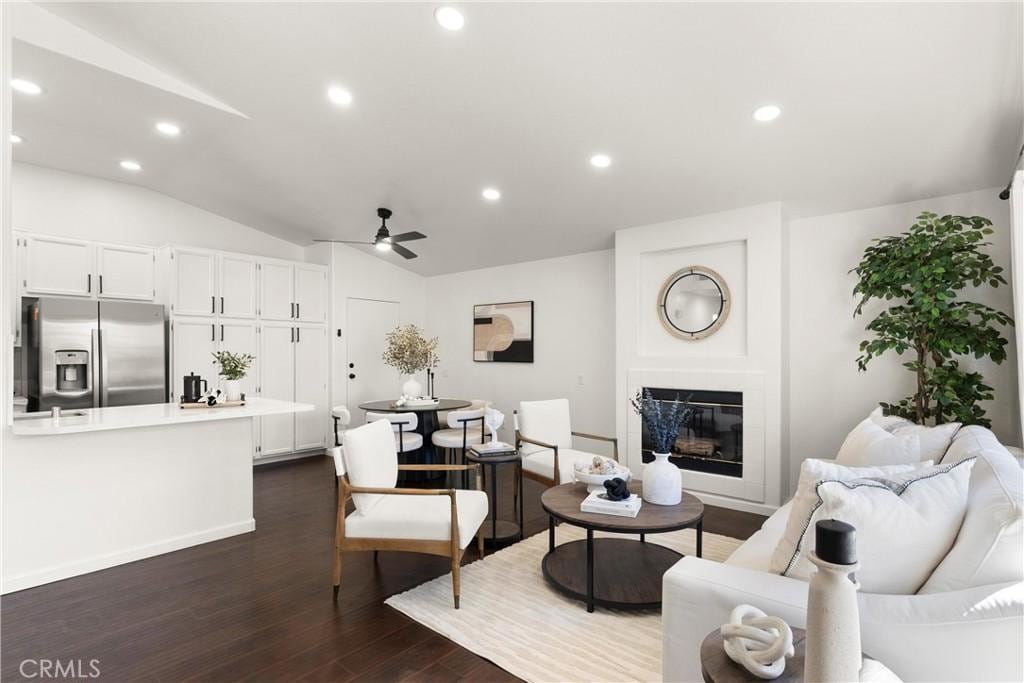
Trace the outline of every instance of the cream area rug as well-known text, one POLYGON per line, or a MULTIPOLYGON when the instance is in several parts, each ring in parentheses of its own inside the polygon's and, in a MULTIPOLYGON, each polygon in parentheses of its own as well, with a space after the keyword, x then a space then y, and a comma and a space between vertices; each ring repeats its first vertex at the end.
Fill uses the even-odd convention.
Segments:
MULTIPOLYGON (((548 535, 545 531, 463 567, 461 609, 453 609, 450 573, 386 600, 388 605, 522 679, 537 683, 576 681, 612 682, 661 680, 661 611, 623 611, 600 608, 588 614, 584 604, 561 595, 548 585, 541 572, 541 562, 548 549, 548 535)), ((671 533, 647 535, 647 543, 658 543, 686 555, 695 554, 695 530, 688 529, 671 533)), ((722 562, 743 542, 737 539, 704 532, 703 558, 722 562)), ((556 545, 586 537, 584 529, 563 524, 556 528, 556 545)), ((615 536, 598 532, 594 536, 615 536)))

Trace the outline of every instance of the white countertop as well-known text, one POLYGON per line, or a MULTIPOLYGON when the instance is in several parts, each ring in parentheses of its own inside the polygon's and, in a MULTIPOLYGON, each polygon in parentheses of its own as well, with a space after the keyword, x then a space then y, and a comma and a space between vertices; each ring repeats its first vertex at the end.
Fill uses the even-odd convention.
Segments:
POLYGON ((135 428, 140 427, 213 421, 312 411, 313 405, 261 398, 249 398, 244 406, 192 409, 182 409, 175 403, 67 410, 66 413, 84 413, 80 415, 69 415, 54 419, 42 413, 27 414, 47 416, 15 419, 12 428, 13 434, 21 436, 38 436, 135 428))

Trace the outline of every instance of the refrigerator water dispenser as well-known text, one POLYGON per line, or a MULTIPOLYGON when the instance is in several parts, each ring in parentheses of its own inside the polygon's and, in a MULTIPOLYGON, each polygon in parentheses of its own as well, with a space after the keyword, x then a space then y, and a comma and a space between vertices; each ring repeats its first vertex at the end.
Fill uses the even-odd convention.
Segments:
POLYGON ((56 358, 56 391, 61 392, 79 392, 88 389, 87 379, 89 368, 89 352, 82 350, 59 350, 55 352, 56 358))

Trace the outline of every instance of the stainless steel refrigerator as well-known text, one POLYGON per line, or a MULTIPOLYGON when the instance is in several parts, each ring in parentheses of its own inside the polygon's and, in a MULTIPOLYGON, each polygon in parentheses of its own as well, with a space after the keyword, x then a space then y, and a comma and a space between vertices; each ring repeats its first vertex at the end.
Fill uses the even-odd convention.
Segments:
POLYGON ((111 301, 95 301, 53 297, 40 298, 26 297, 22 299, 23 330, 25 335, 23 346, 25 383, 29 411, 46 411, 56 406, 66 409, 162 403, 167 401, 167 337, 164 307, 158 304, 111 301))

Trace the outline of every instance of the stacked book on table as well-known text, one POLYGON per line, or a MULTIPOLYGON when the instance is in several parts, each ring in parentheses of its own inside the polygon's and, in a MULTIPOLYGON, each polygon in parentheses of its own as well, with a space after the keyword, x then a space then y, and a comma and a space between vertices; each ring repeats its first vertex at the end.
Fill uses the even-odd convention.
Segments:
POLYGON ((493 441, 482 444, 474 444, 469 449, 480 456, 499 455, 514 453, 515 451, 514 447, 506 443, 498 441, 493 441))
POLYGON ((581 511, 585 512, 635 518, 640 510, 642 502, 640 495, 633 494, 627 499, 619 501, 610 500, 604 492, 595 492, 589 494, 581 504, 581 511))

